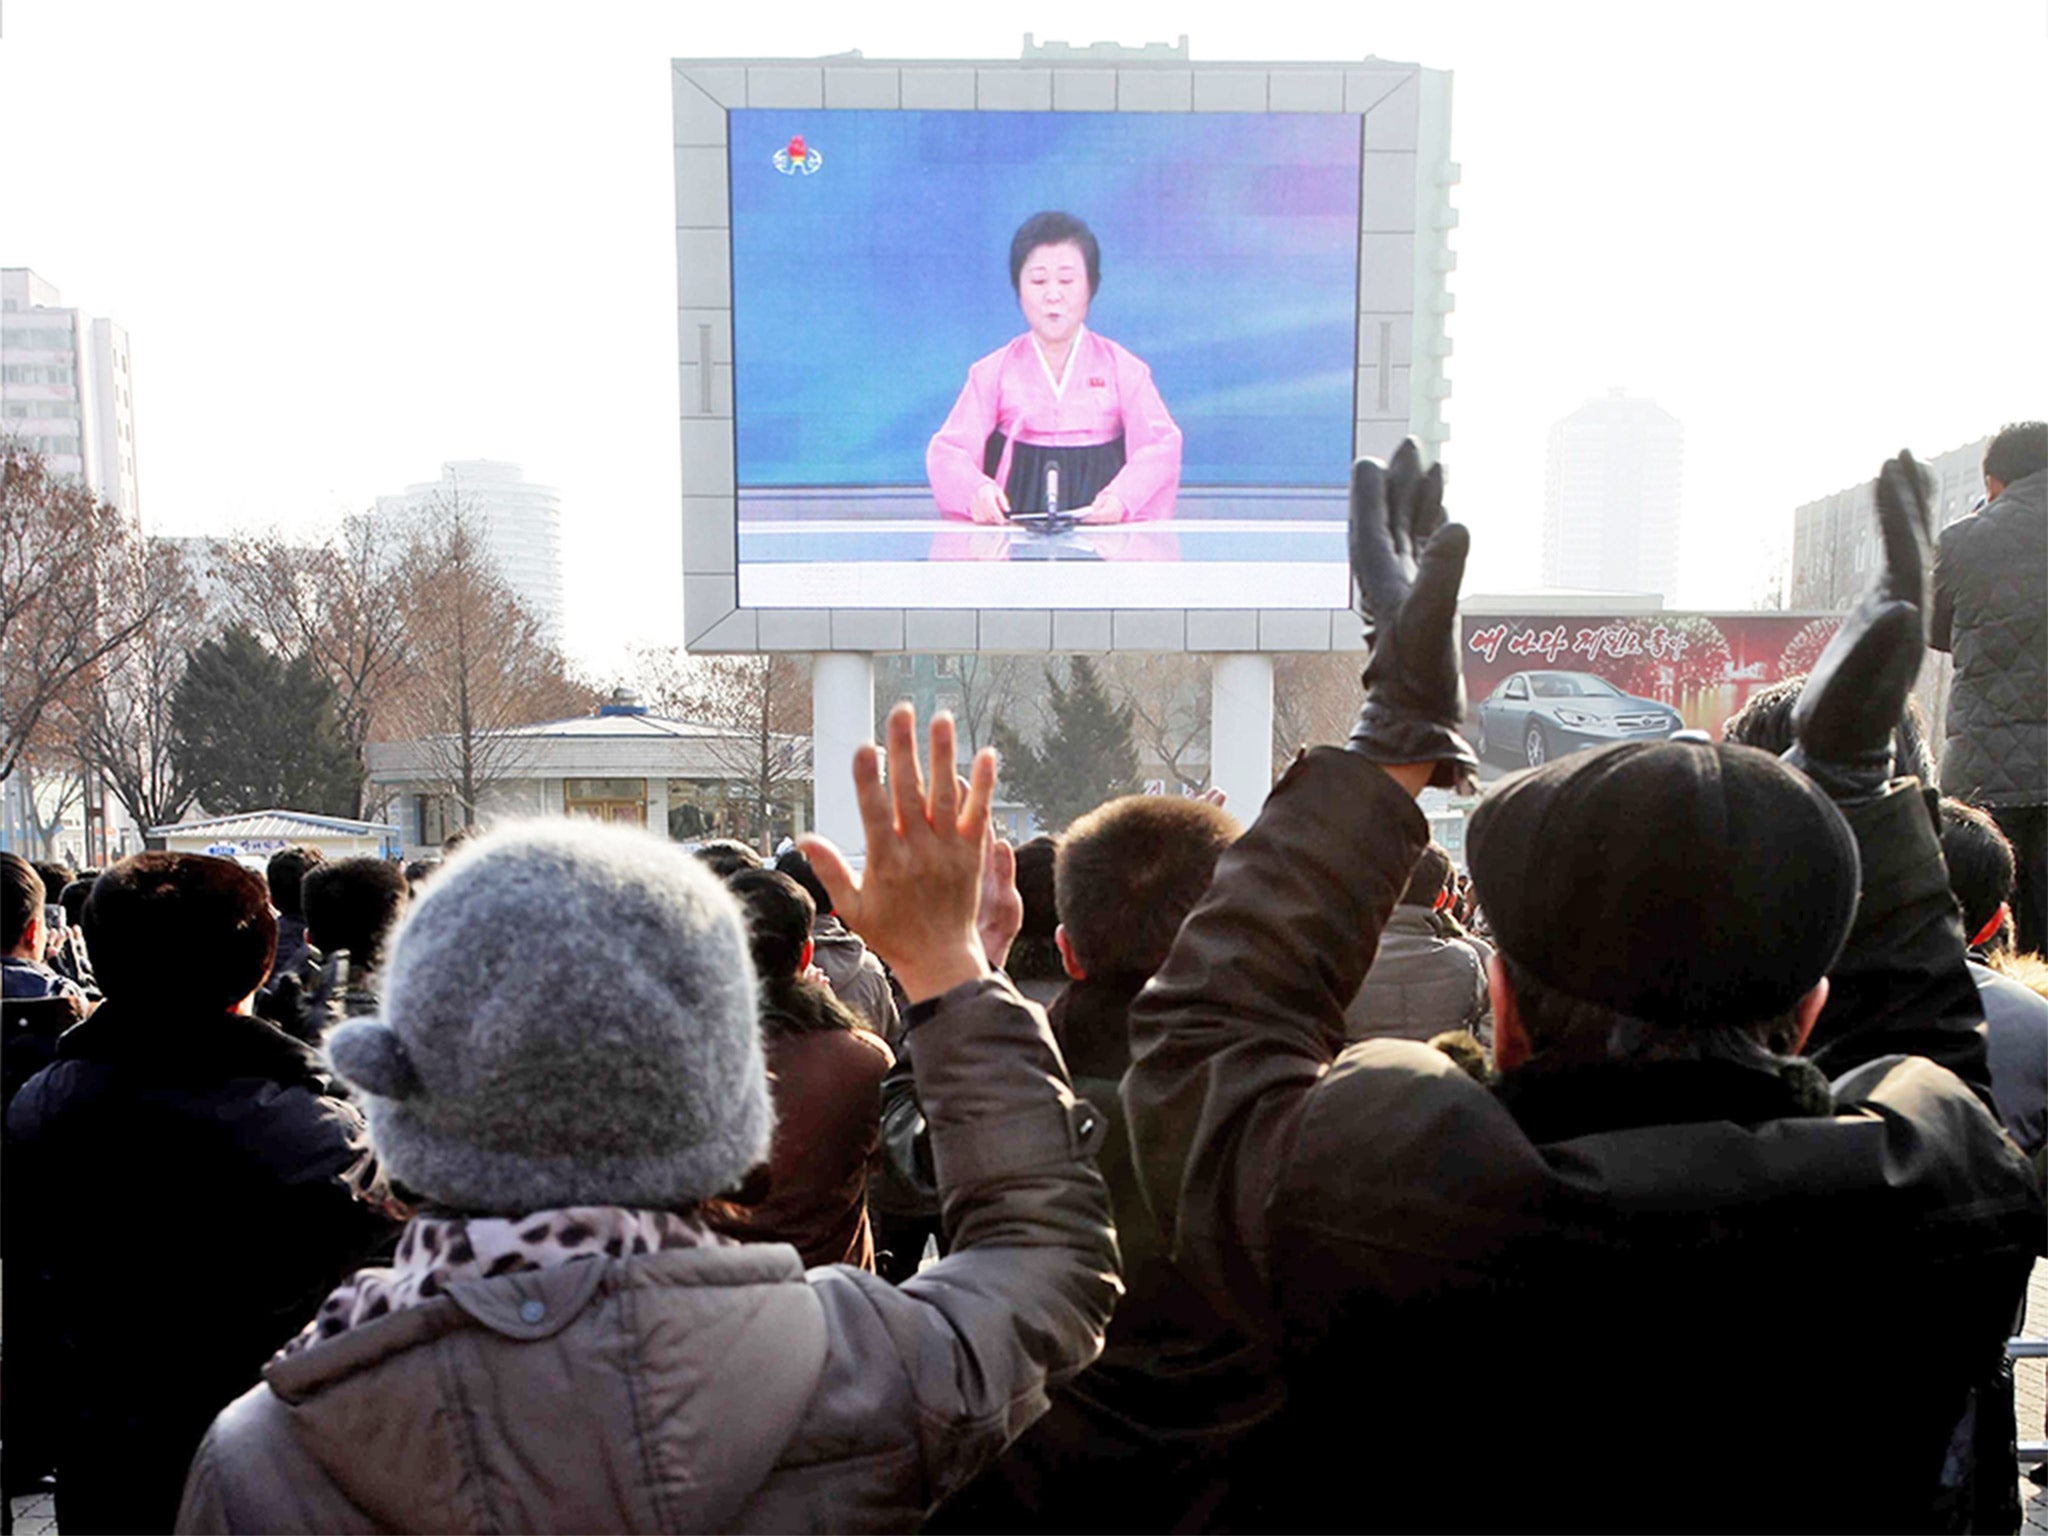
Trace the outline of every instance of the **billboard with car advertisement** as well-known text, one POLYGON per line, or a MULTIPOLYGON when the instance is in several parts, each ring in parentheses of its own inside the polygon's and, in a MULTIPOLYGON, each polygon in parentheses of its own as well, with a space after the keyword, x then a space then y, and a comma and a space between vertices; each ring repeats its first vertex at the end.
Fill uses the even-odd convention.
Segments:
POLYGON ((1481 759, 1481 781, 1575 751, 1623 740, 1667 738, 1681 729, 1697 729, 1718 740, 1725 722, 1759 688, 1808 670, 1840 623, 1840 614, 1752 612, 1728 614, 1661 612, 1621 616, 1537 614, 1465 614, 1461 637, 1468 705, 1466 731, 1481 759))

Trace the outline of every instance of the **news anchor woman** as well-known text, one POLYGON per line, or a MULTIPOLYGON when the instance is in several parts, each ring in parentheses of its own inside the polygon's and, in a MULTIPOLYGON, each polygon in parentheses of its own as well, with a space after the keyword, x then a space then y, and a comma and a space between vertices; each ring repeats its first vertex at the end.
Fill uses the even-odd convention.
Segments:
POLYGON ((1011 243, 1010 272, 1028 332, 974 363, 953 409, 927 449, 928 480, 941 513, 983 524, 1004 524, 1013 515, 1059 511, 1089 524, 1154 521, 1171 517, 1179 484, 1182 438, 1144 364, 1124 348, 1087 330, 1084 321, 1099 283, 1100 257, 1096 238, 1081 219, 1048 210, 1025 220, 1011 243))

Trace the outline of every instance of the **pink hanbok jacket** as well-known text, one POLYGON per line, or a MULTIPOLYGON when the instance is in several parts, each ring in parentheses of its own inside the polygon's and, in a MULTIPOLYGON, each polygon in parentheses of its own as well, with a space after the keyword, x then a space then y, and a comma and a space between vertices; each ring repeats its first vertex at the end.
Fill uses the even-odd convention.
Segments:
POLYGON ((992 483, 1006 484, 1015 441, 1065 448, 1101 444, 1124 435, 1125 466, 1106 486, 1127 508, 1127 521, 1158 520, 1172 516, 1180 475, 1182 435, 1164 405, 1147 366, 1126 349, 1083 328, 1070 354, 1062 381, 1053 378, 1034 337, 1029 332, 972 364, 963 391, 927 451, 927 475, 940 512, 966 519, 974 492, 992 479, 982 471, 989 434, 1000 430, 1007 439, 992 483))

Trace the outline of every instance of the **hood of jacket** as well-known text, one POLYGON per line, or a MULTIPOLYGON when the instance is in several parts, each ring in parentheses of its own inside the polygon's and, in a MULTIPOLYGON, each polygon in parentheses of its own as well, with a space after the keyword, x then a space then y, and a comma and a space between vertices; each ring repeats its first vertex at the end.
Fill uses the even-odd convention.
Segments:
POLYGON ((585 1259, 544 1270, 456 1282, 441 1296, 271 1363, 261 1387, 229 1407, 215 1437, 254 1437, 281 1478, 328 1487, 381 1527, 398 1529, 722 1529, 767 1476, 802 1421, 825 1364, 824 1314, 792 1249, 766 1244, 666 1251, 633 1259, 585 1259))

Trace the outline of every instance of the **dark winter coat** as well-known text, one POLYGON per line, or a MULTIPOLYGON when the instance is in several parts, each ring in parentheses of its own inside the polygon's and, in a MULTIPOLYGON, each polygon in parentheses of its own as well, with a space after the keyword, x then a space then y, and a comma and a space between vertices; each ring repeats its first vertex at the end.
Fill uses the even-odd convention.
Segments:
POLYGON ((10 957, 0 961, 0 1023, 0 1107, 4 1105, 37 1072, 54 1060, 60 1036, 86 1015, 87 1003, 84 992, 74 983, 48 967, 10 957))
POLYGON ((309 957, 317 958, 307 939, 307 925, 302 915, 280 914, 277 919, 277 942, 270 976, 262 990, 272 991, 283 978, 304 968, 309 957))
POLYGON ((1127 1015, 1143 977, 1071 981, 1047 1012, 1081 1097, 1103 1109, 1107 1130, 1099 1158, 1115 1215, 1126 1286, 1097 1363, 1054 1392, 1050 1411, 926 1528, 935 1532, 1030 1530, 1040 1532, 1199 1530, 1227 1524, 1233 1483, 1247 1474, 1231 1458, 1249 1430, 1278 1410, 1280 1393, 1269 1352, 1228 1322, 1172 1263, 1138 1186, 1117 1088, 1130 1059, 1127 1015))
MULTIPOLYGON (((1968 1085, 1930 1060, 1889 1054, 1881 1032, 1845 1029, 1861 1055, 1831 1087, 1808 1065, 1762 1054, 1511 1075, 1496 1095, 1422 1044, 1384 1039, 1344 1048, 1342 1013, 1364 970, 1355 935, 1379 932, 1429 834, 1424 817, 1390 776, 1354 754, 1319 748, 1285 774, 1255 825, 1221 858, 1213 886, 1133 1012, 1134 1064, 1123 1085, 1140 1177, 1180 1265, 1281 1352, 1290 1402, 1264 1438, 1268 1527, 1930 1529, 1943 1456, 1971 1383, 1999 1356, 2044 1218, 2029 1168, 1968 1085)), ((1891 954, 1920 1031, 1975 1036, 1976 1001, 1932 823, 1915 787, 1846 813, 1864 854, 1863 910, 1847 957, 1873 976, 1891 954)))
POLYGON ((711 1224, 726 1234, 752 1242, 786 1242, 797 1249, 806 1267, 840 1262, 872 1270, 874 1258, 866 1200, 867 1174, 878 1143, 881 1082, 895 1058, 877 1034, 853 1025, 851 1015, 819 985, 800 983, 782 990, 763 1018, 764 1048, 775 1112, 767 1192, 753 1205, 720 1202, 707 1211, 711 1224))
POLYGON ((2015 979, 1972 961, 1969 968, 1978 991, 1986 1023, 1991 1088, 2006 1129, 2021 1149, 2031 1155, 2048 1143, 2048 1001, 2015 979))
POLYGON ((1953 653, 1955 668, 1946 721, 1940 780, 1945 793, 1980 805, 2002 807, 2048 803, 2048 471, 2037 471, 2006 486, 2002 494, 1980 512, 1949 525, 1940 535, 1933 585, 1930 644, 1953 653))
POLYGON ((195 1463, 178 1528, 182 1531, 907 1531, 1045 1408, 1047 1388, 1094 1357, 1116 1291, 1114 1234, 1092 1160, 1097 1116, 1074 1101, 1043 1018, 995 978, 935 998, 912 1026, 954 1255, 900 1287, 841 1265, 806 1271, 786 1244, 688 1248, 473 1281, 285 1358, 219 1418, 195 1463))
POLYGON ((332 1093, 311 1052, 263 1020, 233 1013, 180 1017, 116 997, 61 1039, 57 1060, 26 1083, 9 1107, 5 1207, 10 1332, 31 1327, 46 1335, 48 1377, 29 1383, 10 1367, 7 1396, 51 1420, 59 1481, 59 1519, 66 1531, 169 1529, 188 1465, 214 1414, 255 1381, 268 1356, 297 1331, 328 1290, 396 1234, 394 1222, 361 1195, 374 1172, 360 1115, 332 1093))

